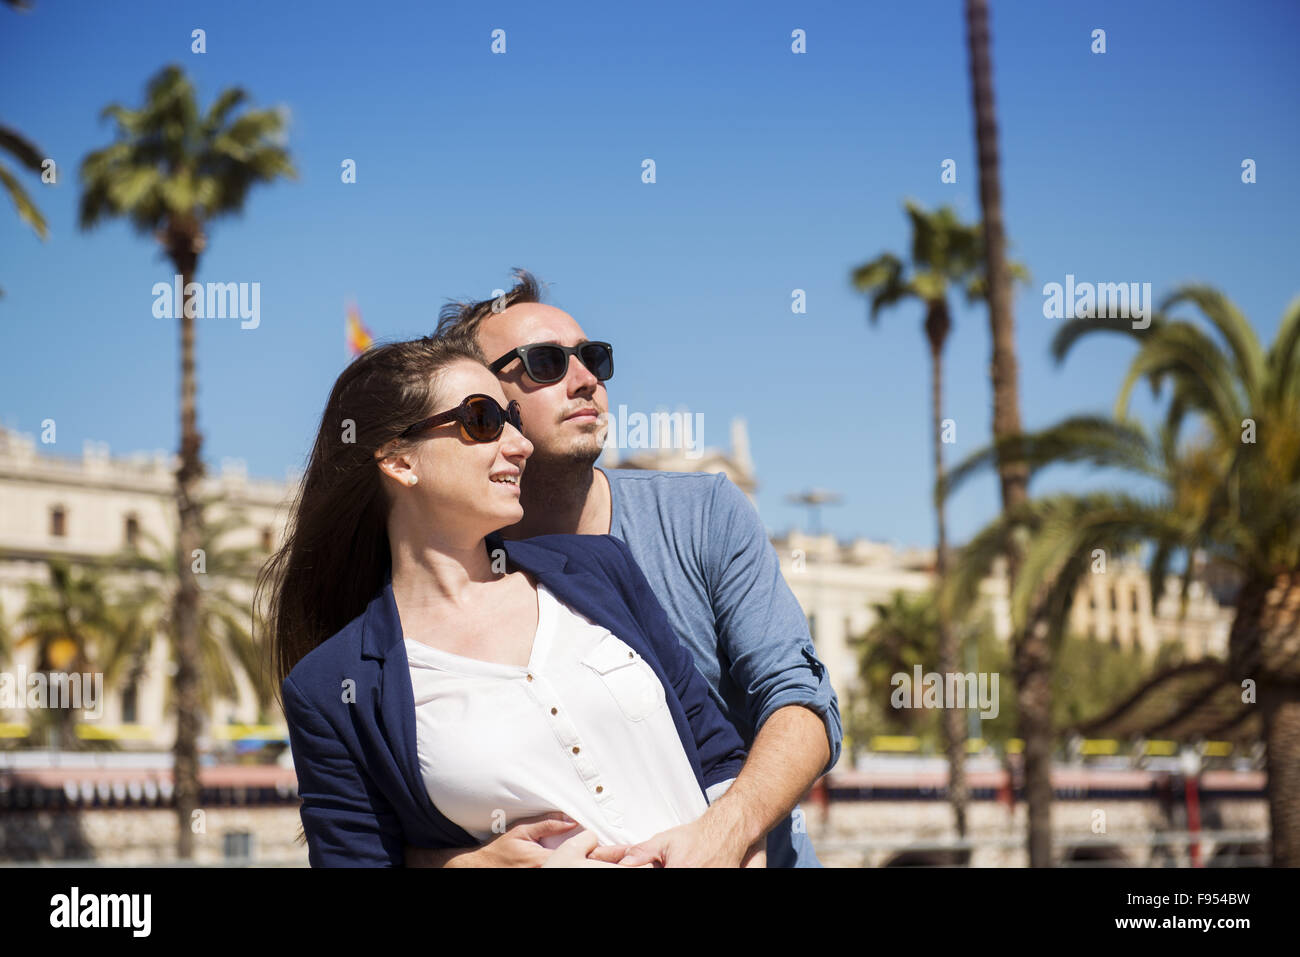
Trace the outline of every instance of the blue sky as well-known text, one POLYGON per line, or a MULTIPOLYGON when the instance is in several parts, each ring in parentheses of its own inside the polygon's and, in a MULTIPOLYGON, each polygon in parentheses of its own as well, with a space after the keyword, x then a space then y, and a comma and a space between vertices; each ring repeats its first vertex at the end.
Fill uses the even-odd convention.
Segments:
MULTIPOLYGON (((176 326, 152 316, 152 284, 171 275, 155 244, 115 222, 88 234, 76 230, 77 165, 113 135, 98 113, 109 102, 138 105, 148 77, 174 61, 194 78, 204 107, 226 86, 245 86, 257 106, 287 104, 298 181, 254 190, 243 217, 214 223, 198 279, 261 283, 261 326, 246 331, 231 319, 199 322, 200 423, 208 462, 242 457, 253 475, 279 477, 305 459, 330 385, 343 365, 342 308, 351 296, 378 337, 426 335, 446 297, 486 297, 519 264, 551 282, 550 300, 617 349, 610 404, 643 411, 684 406, 704 414, 706 445, 726 444, 732 416, 748 419, 763 519, 774 530, 804 521, 785 495, 814 486, 839 491, 845 502, 822 515, 826 530, 911 544, 931 542, 928 363, 918 305, 901 307, 872 328, 848 278, 855 264, 910 242, 901 202, 950 203, 969 221, 980 215, 962 4, 444 4, 37 2, 28 15, 0 9, 0 121, 19 128, 60 165, 57 186, 23 180, 51 223, 43 244, 6 209, 0 216, 0 423, 32 434, 55 418, 58 454, 77 455, 85 438, 108 442, 116 454, 178 445, 176 326), (357 183, 340 183, 342 159, 357 161, 357 183), (807 54, 790 52, 793 29, 807 31, 807 54), (958 183, 940 183, 940 164, 955 159, 958 183), (207 53, 190 52, 192 29, 206 30, 207 53), (793 289, 806 290, 807 314, 790 312, 793 289), (489 51, 494 28, 506 30, 507 53, 489 51), (641 183, 641 161, 655 159, 657 183, 641 183)), ((1042 316, 1044 282, 1151 282, 1157 298, 1183 280, 1216 284, 1244 310, 1266 342, 1300 283, 1295 222, 1300 208, 1300 78, 1293 51, 1300 12, 1294 3, 995 3, 992 22, 1005 218, 1013 256, 1029 265, 1035 284, 1015 297, 1023 418, 1033 428, 1078 411, 1109 409, 1132 349, 1118 339, 1089 340, 1060 368, 1046 354, 1055 323, 1042 316), (1240 162, 1255 159, 1259 182, 1241 184, 1240 162), (1107 53, 1090 53, 1092 29, 1106 30, 1107 53)), ((954 298, 956 326, 948 347, 947 414, 958 422, 950 462, 988 441, 991 412, 987 317, 954 298)), ((952 535, 962 541, 997 512, 996 484, 976 481, 950 505, 952 535)), ((1060 486, 1097 480, 1073 471, 1044 478, 1060 486)))

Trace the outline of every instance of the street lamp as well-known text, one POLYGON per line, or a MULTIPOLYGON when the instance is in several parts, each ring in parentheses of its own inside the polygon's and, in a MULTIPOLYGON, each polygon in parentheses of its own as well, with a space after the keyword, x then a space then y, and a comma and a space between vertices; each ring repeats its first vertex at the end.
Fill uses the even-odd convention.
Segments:
POLYGON ((820 535, 820 507, 824 505, 837 504, 841 503, 841 497, 838 493, 827 490, 814 488, 807 491, 786 496, 787 502, 804 506, 809 510, 810 534, 820 535))

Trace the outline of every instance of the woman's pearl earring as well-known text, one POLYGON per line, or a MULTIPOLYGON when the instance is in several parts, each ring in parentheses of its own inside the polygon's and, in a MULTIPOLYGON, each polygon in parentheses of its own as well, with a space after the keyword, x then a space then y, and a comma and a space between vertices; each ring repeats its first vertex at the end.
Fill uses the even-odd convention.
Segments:
POLYGON ((407 483, 410 487, 416 485, 418 481, 418 477, 413 475, 407 479, 407 483))

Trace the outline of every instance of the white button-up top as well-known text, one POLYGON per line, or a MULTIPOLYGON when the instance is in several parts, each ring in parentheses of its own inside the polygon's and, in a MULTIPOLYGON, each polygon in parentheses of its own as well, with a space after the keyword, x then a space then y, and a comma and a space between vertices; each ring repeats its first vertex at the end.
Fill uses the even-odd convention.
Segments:
MULTIPOLYGON (((501 664, 455 655, 409 639, 405 641, 414 694, 420 771, 431 800, 442 814, 479 840, 487 842, 524 817, 561 810, 606 844, 634 843, 699 817, 709 806, 690 765, 665 700, 665 689, 648 663, 610 631, 569 608, 538 583, 538 627, 527 667, 501 664)), ((555 847, 567 833, 545 843, 555 847)), ((710 790, 720 794, 729 781, 710 790)))

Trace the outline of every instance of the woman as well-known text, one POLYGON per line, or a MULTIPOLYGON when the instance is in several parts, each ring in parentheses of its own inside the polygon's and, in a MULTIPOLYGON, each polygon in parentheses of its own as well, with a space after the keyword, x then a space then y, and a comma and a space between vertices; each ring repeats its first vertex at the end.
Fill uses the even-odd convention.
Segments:
POLYGON ((518 489, 532 445, 522 435, 517 403, 507 407, 496 377, 466 347, 425 339, 374 347, 349 365, 332 389, 282 548, 265 572, 274 658, 303 802, 301 813, 312 865, 402 865, 405 847, 472 848, 524 817, 562 811, 584 828, 580 845, 631 844, 698 817, 741 769, 744 743, 723 717, 623 542, 609 536, 554 535, 510 543, 489 534, 522 518, 518 489))

